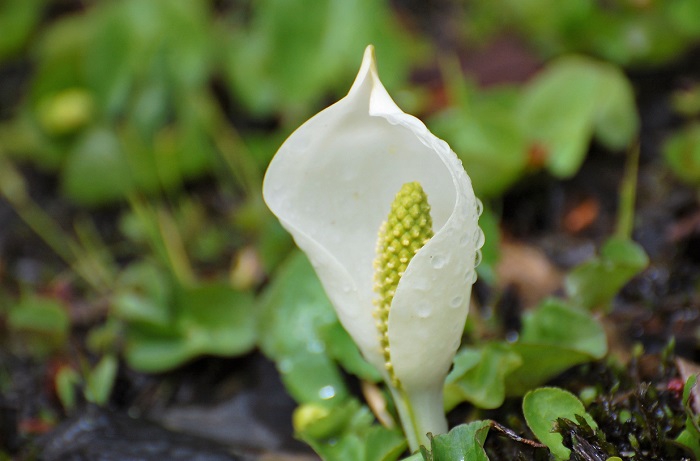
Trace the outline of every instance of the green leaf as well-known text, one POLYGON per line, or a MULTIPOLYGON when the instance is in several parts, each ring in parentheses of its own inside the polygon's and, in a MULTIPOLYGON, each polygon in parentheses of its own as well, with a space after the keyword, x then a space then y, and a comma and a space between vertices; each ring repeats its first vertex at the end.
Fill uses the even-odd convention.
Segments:
POLYGON ((130 365, 140 371, 156 372, 168 370, 200 355, 209 354, 224 356, 234 356, 248 352, 254 347, 257 337, 254 312, 254 301, 249 293, 237 291, 227 284, 214 282, 192 287, 178 287, 172 300, 172 319, 166 324, 147 321, 132 321, 128 323, 126 350, 126 358, 130 365))
POLYGON ((297 116, 319 101, 320 96, 330 92, 340 94, 348 90, 361 58, 362 51, 367 44, 374 43, 382 64, 381 73, 386 85, 390 87, 405 80, 409 59, 419 49, 399 26, 393 14, 386 4, 372 0, 348 0, 341 2, 326 0, 273 0, 253 3, 247 20, 240 20, 233 34, 227 28, 225 63, 228 81, 237 99, 256 115, 268 115, 278 111, 289 112, 297 116))
POLYGON ((562 389, 546 387, 537 389, 526 394, 523 400, 523 411, 527 424, 540 441, 549 447, 550 451, 560 460, 569 459, 570 450, 563 445, 561 434, 552 432, 554 422, 559 418, 564 418, 574 421, 577 414, 585 419, 592 429, 597 429, 597 425, 593 419, 585 410, 584 406, 576 396, 562 389))
POLYGON ((379 425, 373 425, 368 431, 366 438, 365 452, 364 461, 395 461, 407 448, 407 441, 401 432, 396 430, 391 430, 379 425))
POLYGON ((106 129, 96 129, 87 133, 74 147, 66 160, 61 179, 64 193, 73 200, 82 205, 99 205, 118 199, 124 198, 133 188, 130 168, 122 151, 121 143, 112 132, 106 129))
POLYGON ((100 405, 106 405, 108 401, 115 381, 118 368, 118 362, 115 356, 111 355, 105 355, 89 373, 87 377, 85 391, 85 396, 88 401, 100 405))
POLYGON ((323 325, 319 328, 319 335, 327 346, 329 355, 335 360, 346 370, 364 380, 375 382, 381 380, 381 376, 377 370, 364 359, 355 343, 339 322, 331 324, 323 325))
POLYGON ((431 439, 432 461, 438 461, 466 460, 473 461, 489 461, 483 446, 490 427, 490 421, 475 421, 468 424, 463 424, 455 427, 446 434, 436 436, 431 439))
POLYGON ((696 185, 700 184, 700 123, 695 122, 677 132, 669 136, 665 141, 662 150, 665 159, 668 165, 676 176, 683 181, 691 185, 696 185))
POLYGON ((439 137, 445 139, 459 156, 472 181, 476 194, 481 198, 500 195, 524 174, 527 161, 527 144, 522 131, 515 116, 519 93, 509 88, 476 93, 472 88, 465 88, 464 92, 469 94, 454 102, 455 107, 443 111, 428 122, 429 127, 439 137))
POLYGON ((295 413, 294 418, 296 435, 311 446, 325 461, 394 461, 406 450, 406 440, 399 431, 385 428, 376 424, 370 411, 355 400, 351 399, 339 404, 328 406, 321 406, 315 403, 302 405, 295 413))
POLYGON ((644 269, 649 263, 648 258, 642 247, 629 239, 614 237, 606 241, 600 251, 600 256, 580 265, 570 272, 565 280, 565 288, 568 295, 576 306, 588 309, 599 307, 607 307, 623 286, 632 278, 644 269))
POLYGON ((547 154, 547 168, 557 177, 570 177, 578 171, 588 149, 591 137, 595 134, 602 143, 612 149, 620 149, 632 141, 638 130, 639 123, 631 85, 620 70, 613 66, 589 58, 570 56, 557 59, 525 87, 518 113, 519 119, 528 139, 534 144, 543 147, 547 154))
POLYGON ((53 299, 36 296, 28 296, 10 310, 8 317, 8 325, 10 329, 57 335, 63 337, 68 333, 70 322, 68 315, 64 306, 58 301, 53 299))
POLYGON ((694 454, 696 458, 700 459, 700 419, 691 407, 690 402, 692 389, 697 385, 698 377, 695 373, 688 377, 684 386, 682 401, 687 415, 685 428, 676 439, 677 442, 689 448, 694 454))
POLYGON ((81 381, 80 376, 75 369, 67 365, 61 367, 56 374, 54 383, 57 395, 64 409, 68 412, 72 412, 76 407, 76 388, 81 381))
POLYGON ((120 275, 112 301, 114 312, 119 318, 129 321, 135 321, 166 325, 172 320, 172 315, 170 301, 172 293, 172 281, 152 262, 145 260, 131 265, 120 275))
POLYGON ((331 360, 321 333, 324 328, 337 322, 337 317, 313 269, 305 256, 296 250, 279 269, 264 295, 259 309, 260 347, 266 355, 276 361, 284 382, 292 396, 299 402, 317 402, 336 397, 342 400, 347 396, 347 390, 338 366, 331 360))
POLYGON ((47 0, 4 0, 0 5, 0 30, 2 30, 2 34, 0 34, 0 63, 6 58, 17 53, 26 42, 33 30, 42 18, 43 7, 47 0))
POLYGON ((510 347, 522 358, 522 366, 506 376, 507 395, 519 395, 543 383, 571 367, 583 363, 602 358, 607 351, 607 342, 605 333, 601 325, 586 312, 568 306, 560 300, 551 299, 544 302, 537 308, 523 316, 523 326, 519 340, 510 347))
POLYGON ((468 401, 480 408, 492 409, 501 406, 506 396, 505 377, 522 365, 521 356, 512 350, 510 345, 503 343, 490 343, 478 350, 466 348, 461 350, 455 358, 453 368, 447 378, 445 390, 445 398, 449 408, 463 401, 468 401))

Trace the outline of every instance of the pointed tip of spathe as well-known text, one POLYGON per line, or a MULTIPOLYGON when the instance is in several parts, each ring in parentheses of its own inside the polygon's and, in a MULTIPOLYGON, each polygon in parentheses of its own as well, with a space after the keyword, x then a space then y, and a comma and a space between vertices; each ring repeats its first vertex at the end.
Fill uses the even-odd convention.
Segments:
POLYGON ((375 47, 370 43, 365 49, 361 65, 354 82, 348 94, 350 94, 359 89, 368 77, 372 75, 377 79, 377 70, 375 52, 375 47))

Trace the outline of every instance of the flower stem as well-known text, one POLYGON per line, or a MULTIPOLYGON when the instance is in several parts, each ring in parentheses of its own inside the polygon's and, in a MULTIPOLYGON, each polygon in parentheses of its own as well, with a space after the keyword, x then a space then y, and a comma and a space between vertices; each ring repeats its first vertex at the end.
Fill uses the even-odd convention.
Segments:
POLYGON ((410 392, 404 389, 398 389, 393 386, 389 385, 411 452, 418 450, 421 445, 430 448, 430 442, 427 435, 429 433, 436 435, 447 432, 447 423, 443 407, 443 399, 442 383, 434 388, 422 389, 410 392))

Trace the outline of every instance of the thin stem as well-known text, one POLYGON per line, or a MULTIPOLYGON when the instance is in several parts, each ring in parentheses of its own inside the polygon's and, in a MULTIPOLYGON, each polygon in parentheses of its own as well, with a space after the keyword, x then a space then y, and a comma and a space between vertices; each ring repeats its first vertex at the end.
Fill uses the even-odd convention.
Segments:
POLYGON ((628 149, 623 179, 621 184, 616 233, 618 237, 629 239, 631 238, 634 226, 634 220, 635 204, 637 181, 640 147, 638 141, 628 149))

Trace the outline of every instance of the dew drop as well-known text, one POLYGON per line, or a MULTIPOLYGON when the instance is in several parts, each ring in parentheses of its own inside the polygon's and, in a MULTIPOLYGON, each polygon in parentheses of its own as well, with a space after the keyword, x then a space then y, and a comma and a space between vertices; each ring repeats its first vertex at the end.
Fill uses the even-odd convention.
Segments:
POLYGON ((450 306, 454 308, 457 308, 461 306, 463 301, 463 297, 461 296, 456 296, 452 298, 450 302, 450 306))
POLYGON ((413 285, 414 289, 421 291, 426 291, 430 288, 430 284, 426 278, 422 277, 415 277, 413 280, 413 285))
POLYGON ((416 314, 417 314, 419 318, 423 318, 424 319, 429 317, 431 313, 432 310, 430 304, 426 301, 420 301, 417 306, 416 309, 416 314))
POLYGON ((440 255, 434 255, 431 262, 433 268, 438 269, 439 269, 443 268, 446 264, 448 260, 448 258, 444 256, 440 255))
POLYGON ((459 244, 461 247, 467 246, 470 241, 471 240, 469 236, 465 234, 460 237, 459 244))
POLYGON ((477 227, 476 231, 474 236, 475 246, 477 249, 482 248, 485 242, 485 237, 483 232, 481 228, 477 227))
POLYGON ((510 343, 513 343, 517 341, 519 337, 519 333, 516 331, 510 330, 512 331, 507 332, 505 336, 506 341, 510 343))
POLYGON ((321 388, 318 393, 320 398, 324 400, 330 399, 334 397, 336 394, 335 388, 330 385, 328 385, 321 388))
POLYGON ((325 346, 323 342, 316 340, 314 340, 307 343, 307 351, 311 353, 315 353, 316 354, 324 352, 325 348, 325 346))
POLYGON ((478 267, 482 260, 482 253, 480 249, 477 249, 476 251, 474 265, 475 268, 478 267))
POLYGON ((477 280, 478 276, 476 271, 473 271, 471 274, 471 279, 468 281, 472 284, 474 284, 477 280))
POLYGON ((483 204, 480 199, 476 198, 476 206, 477 216, 481 216, 482 212, 483 212, 483 204))
POLYGON ((282 359, 278 364, 278 366, 280 373, 284 374, 289 373, 294 369, 293 364, 291 360, 287 359, 282 359))

